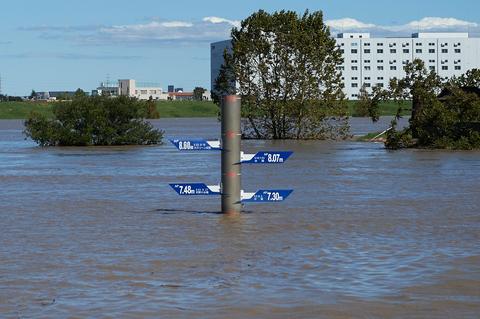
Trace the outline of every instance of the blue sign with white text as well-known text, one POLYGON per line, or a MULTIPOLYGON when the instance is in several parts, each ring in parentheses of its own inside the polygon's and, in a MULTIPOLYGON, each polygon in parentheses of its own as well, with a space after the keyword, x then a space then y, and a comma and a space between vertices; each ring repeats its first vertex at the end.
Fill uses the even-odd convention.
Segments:
POLYGON ((171 139, 170 141, 178 150, 185 151, 191 151, 214 150, 221 150, 220 145, 220 141, 216 140, 210 141, 202 139, 187 139, 183 140, 177 139, 171 139))
POLYGON ((262 151, 255 154, 242 154, 242 163, 253 164, 271 164, 284 163, 294 152, 288 151, 280 151, 274 152, 266 151, 262 151))
POLYGON ((255 193, 244 193, 243 195, 242 202, 278 202, 283 201, 294 191, 292 190, 260 190, 255 193))
POLYGON ((179 195, 185 196, 208 195, 220 195, 220 186, 208 186, 203 183, 176 183, 174 184, 169 184, 177 193, 179 195))

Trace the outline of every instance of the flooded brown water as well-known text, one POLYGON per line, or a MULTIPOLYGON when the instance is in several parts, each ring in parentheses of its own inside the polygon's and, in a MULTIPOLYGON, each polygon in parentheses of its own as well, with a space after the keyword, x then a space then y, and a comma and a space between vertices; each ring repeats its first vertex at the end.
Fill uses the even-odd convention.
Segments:
MULTIPOLYGON (((296 191, 285 202, 273 205, 246 205, 244 214, 235 218, 218 215, 219 199, 179 197, 167 185, 172 182, 203 182, 214 185, 219 179, 220 156, 214 153, 180 153, 171 145, 145 147, 39 148, 23 138, 21 121, 0 121, 0 318, 375 318, 480 318, 480 152, 461 152, 414 150, 388 152, 381 144, 346 142, 299 142, 243 141, 244 151, 291 150, 296 153, 283 165, 243 166, 244 190, 253 191, 263 188, 292 188, 296 191)), ((172 119, 156 121, 155 125, 167 130, 167 137, 218 137, 219 124, 213 119, 172 119)), ((352 131, 359 134, 387 127, 387 119, 374 127, 367 120, 353 119, 352 131)))

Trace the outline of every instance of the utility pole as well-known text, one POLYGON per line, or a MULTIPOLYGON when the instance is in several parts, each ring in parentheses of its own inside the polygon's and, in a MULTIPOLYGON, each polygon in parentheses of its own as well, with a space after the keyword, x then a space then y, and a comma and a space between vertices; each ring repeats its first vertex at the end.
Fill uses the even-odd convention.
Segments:
POLYGON ((241 153, 240 149, 241 145, 241 131, 240 124, 241 120, 240 105, 240 97, 235 95, 224 96, 222 103, 221 116, 221 143, 222 147, 221 156, 221 202, 222 212, 228 214, 235 214, 240 213, 241 209, 241 153))

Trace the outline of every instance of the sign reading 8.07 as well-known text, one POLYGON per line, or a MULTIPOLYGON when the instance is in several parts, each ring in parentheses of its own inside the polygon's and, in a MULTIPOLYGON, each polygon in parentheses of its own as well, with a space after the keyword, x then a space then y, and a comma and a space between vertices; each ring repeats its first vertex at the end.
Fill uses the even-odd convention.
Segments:
POLYGON ((242 163, 259 164, 270 164, 283 163, 294 153, 289 151, 285 151, 269 152, 264 151, 254 154, 243 154, 242 163))

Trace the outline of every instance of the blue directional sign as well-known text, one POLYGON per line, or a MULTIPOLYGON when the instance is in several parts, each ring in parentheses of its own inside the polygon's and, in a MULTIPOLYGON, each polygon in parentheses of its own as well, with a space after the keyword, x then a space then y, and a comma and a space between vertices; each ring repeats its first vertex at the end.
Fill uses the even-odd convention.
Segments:
POLYGON ((220 195, 220 185, 208 186, 203 183, 177 183, 175 184, 168 184, 180 195, 185 196, 208 195, 220 195))
POLYGON ((182 151, 191 151, 214 150, 221 150, 220 143, 221 142, 217 140, 207 141, 209 140, 199 139, 187 139, 183 140, 177 139, 171 139, 170 142, 178 149, 182 151))
POLYGON ((262 151, 255 154, 242 154, 241 159, 241 163, 260 164, 270 164, 283 163, 294 153, 290 151, 262 151))
POLYGON ((255 193, 242 193, 242 202, 259 202, 257 203, 266 202, 280 202, 285 200, 293 191, 294 190, 260 190, 255 193))

